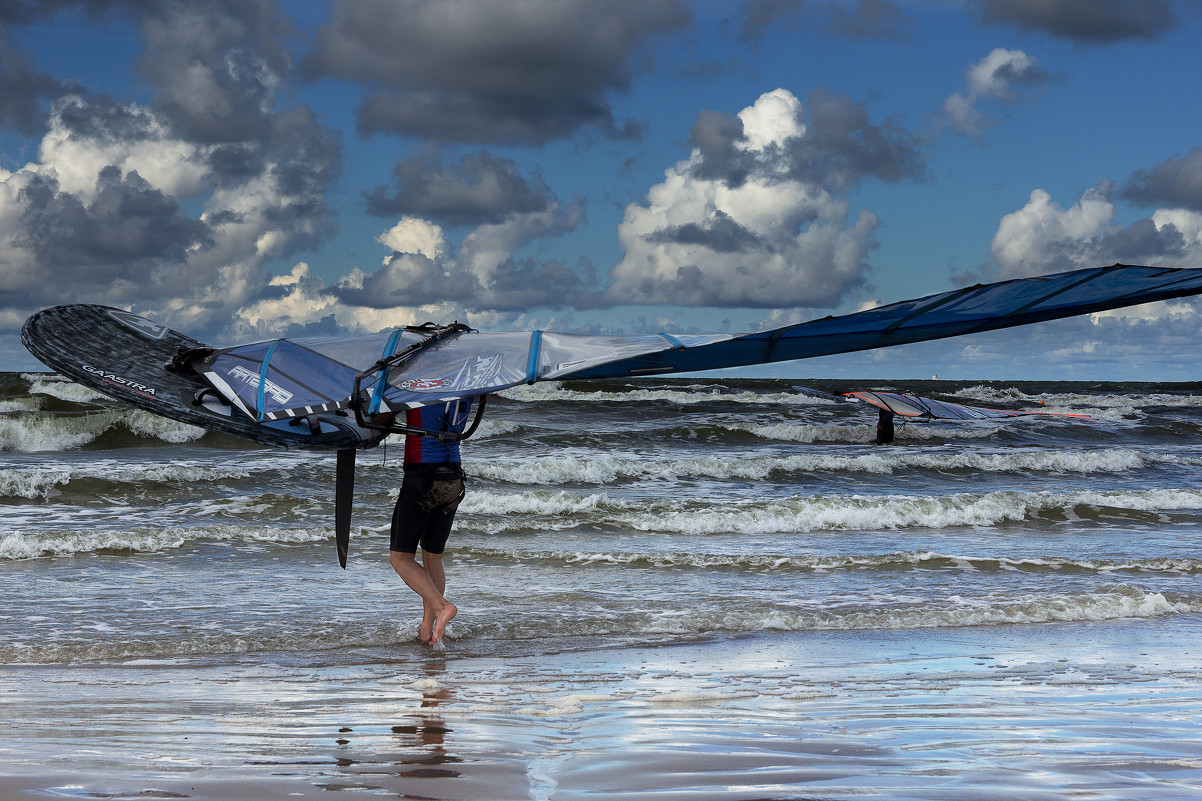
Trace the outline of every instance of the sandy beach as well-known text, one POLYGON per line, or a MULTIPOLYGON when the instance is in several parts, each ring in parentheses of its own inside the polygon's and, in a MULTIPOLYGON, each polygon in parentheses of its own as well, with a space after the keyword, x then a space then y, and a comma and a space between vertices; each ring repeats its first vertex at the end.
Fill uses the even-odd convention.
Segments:
POLYGON ((289 664, 167 662, 12 668, 3 673, 2 797, 246 799, 388 797, 447 799, 798 799, 802 798, 1097 799, 1202 798, 1202 649, 1184 647, 1179 624, 1169 631, 1135 621, 1128 625, 1058 624, 1011 629, 981 628, 880 633, 876 638, 840 633, 735 636, 722 642, 579 650, 506 660, 432 653, 417 644, 390 657, 380 653, 338 654, 336 665, 299 659, 289 664))

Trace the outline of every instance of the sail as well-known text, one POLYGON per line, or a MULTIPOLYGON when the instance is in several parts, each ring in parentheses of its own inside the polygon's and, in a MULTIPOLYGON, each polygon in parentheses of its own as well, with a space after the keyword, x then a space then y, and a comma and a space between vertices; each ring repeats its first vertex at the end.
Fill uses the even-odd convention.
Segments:
POLYGON ((709 344, 731 335, 668 337, 659 335, 619 337, 532 332, 488 332, 457 330, 428 342, 430 330, 405 328, 362 337, 321 339, 282 339, 217 350, 197 364, 197 369, 219 393, 250 417, 263 422, 351 408, 354 385, 359 377, 361 404, 367 414, 387 414, 410 408, 495 392, 520 384, 555 378, 613 360, 629 359, 659 350, 709 344), (397 355, 424 343, 407 358, 396 359, 397 355))
POLYGON ((822 356, 879 348, 1007 328, 1202 293, 1202 270, 1118 265, 1077 270, 1057 274, 978 285, 841 316, 831 316, 773 330, 747 334, 705 346, 658 352, 578 370, 563 378, 602 378, 724 368, 822 356))
POLYGON ((1015 411, 991 409, 949 402, 910 394, 876 391, 853 391, 844 395, 904 417, 917 417, 947 420, 957 419, 964 420, 1013 418, 1034 415, 1047 415, 1090 419, 1090 415, 1036 411, 1015 411))
POLYGON ((1202 293, 1202 270, 1116 265, 974 286, 840 316, 831 316, 769 331, 742 334, 602 336, 543 332, 480 332, 463 326, 400 328, 369 336, 317 339, 283 339, 218 350, 195 365, 216 390, 254 420, 267 421, 351 408, 374 415, 476 395, 543 380, 588 379, 652 375, 752 365, 879 348, 1017 326, 1202 293))

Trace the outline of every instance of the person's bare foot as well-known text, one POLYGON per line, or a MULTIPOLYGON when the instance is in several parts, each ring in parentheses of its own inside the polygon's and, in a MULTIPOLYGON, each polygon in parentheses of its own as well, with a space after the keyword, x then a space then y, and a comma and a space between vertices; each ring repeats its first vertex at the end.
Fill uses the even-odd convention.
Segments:
POLYGON ((438 613, 435 618, 431 638, 428 642, 433 646, 440 642, 444 636, 446 627, 450 620, 454 618, 457 613, 457 607, 448 601, 445 606, 438 613))
POLYGON ((419 628, 418 638, 422 643, 431 644, 436 617, 432 610, 427 605, 424 609, 423 618, 419 628))

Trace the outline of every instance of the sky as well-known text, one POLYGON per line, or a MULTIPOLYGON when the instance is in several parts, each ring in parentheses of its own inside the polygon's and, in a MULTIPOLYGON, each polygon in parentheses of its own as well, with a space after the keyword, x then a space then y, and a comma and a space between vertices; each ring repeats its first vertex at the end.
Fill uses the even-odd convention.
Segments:
MULTIPOLYGON (((43 369, 20 345, 19 326, 36 309, 64 303, 98 303, 130 309, 217 346, 288 336, 353 334, 413 323, 462 321, 480 329, 626 334, 756 331, 990 281, 1119 263, 1202 268, 1202 5, 1188 0, 152 0, 0 0, 0 370, 43 369)), ((757 368, 741 374, 791 378, 1198 380, 1202 304, 1174 301, 1014 330, 757 368)))

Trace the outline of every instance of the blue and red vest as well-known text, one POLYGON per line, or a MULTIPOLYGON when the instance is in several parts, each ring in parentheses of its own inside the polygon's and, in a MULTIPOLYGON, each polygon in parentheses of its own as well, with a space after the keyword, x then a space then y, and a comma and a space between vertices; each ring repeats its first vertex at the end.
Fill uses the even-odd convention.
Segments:
MULTIPOLYGON (((408 409, 406 415, 407 427, 433 431, 463 431, 471 409, 472 402, 470 397, 440 405, 431 405, 408 409)), ((459 441, 445 441, 437 438, 417 435, 406 435, 404 458, 404 464, 461 463, 459 441)))

